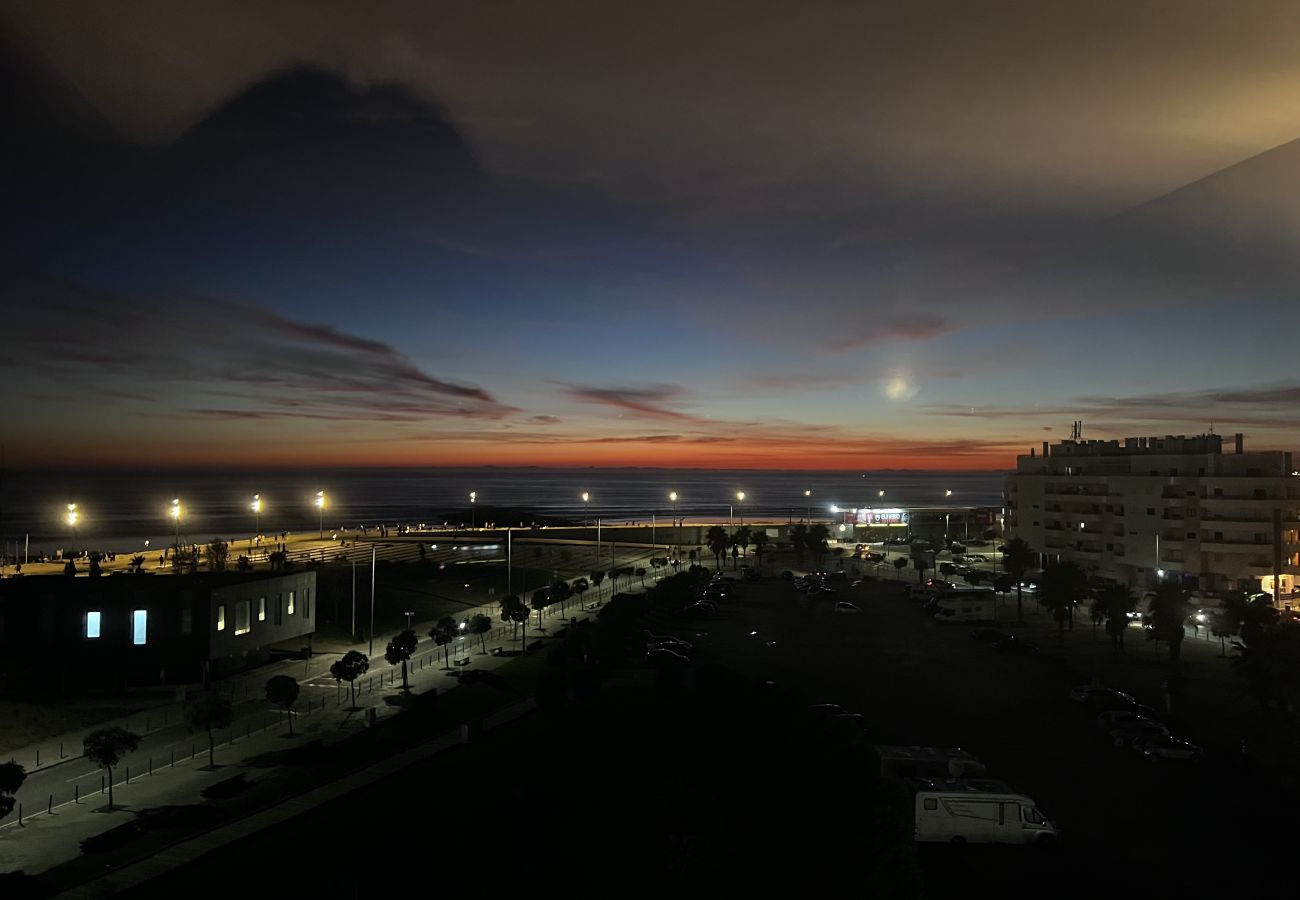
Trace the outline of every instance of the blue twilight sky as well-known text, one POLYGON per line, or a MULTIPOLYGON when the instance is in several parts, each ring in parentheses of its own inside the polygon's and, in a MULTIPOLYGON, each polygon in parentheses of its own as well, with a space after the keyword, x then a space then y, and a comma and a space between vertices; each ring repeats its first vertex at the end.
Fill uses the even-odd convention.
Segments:
POLYGON ((1242 430, 1254 448, 1300 445, 1299 331, 1300 137, 1300 23, 1280 1, 1229 9, 1177 3, 711 3, 115 3, 11 1, 1 10, 6 107, 0 373, 6 386, 5 455, 15 465, 501 464, 839 468, 998 468, 1082 418, 1086 437, 1242 430))

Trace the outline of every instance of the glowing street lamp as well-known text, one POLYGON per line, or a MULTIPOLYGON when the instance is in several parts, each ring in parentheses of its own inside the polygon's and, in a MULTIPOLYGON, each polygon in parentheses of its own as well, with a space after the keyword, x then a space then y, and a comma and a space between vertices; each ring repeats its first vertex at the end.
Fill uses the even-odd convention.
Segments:
POLYGON ((257 536, 260 536, 260 515, 263 508, 263 503, 259 494, 255 494, 251 504, 251 508, 255 516, 255 531, 257 536))
POLYGON ((314 502, 318 510, 318 526, 319 538, 323 540, 323 510, 326 505, 326 493, 322 490, 317 492, 316 497, 314 502))
POLYGON ((805 490, 803 493, 806 499, 806 521, 810 521, 811 515, 811 502, 812 490, 805 490))
MULTIPOLYGON (((736 495, 737 506, 743 504, 746 495, 744 491, 739 491, 736 495)), ((743 509, 743 505, 741 508, 741 526, 744 526, 743 509)))
MULTIPOLYGON (((950 510, 945 512, 945 532, 944 536, 946 541, 949 537, 950 533, 950 510)), ((950 498, 952 494, 951 489, 946 489, 944 494, 945 498, 950 498)))
POLYGON ((584 504, 588 518, 588 523, 590 520, 589 514, 590 512, 589 500, 590 502, 590 493, 586 491, 581 493, 581 498, 584 504))
POLYGON ((179 527, 182 516, 182 508, 180 498, 174 498, 170 510, 170 516, 173 518, 175 526, 175 546, 179 553, 179 527))
POLYGON ((675 490, 669 493, 668 498, 672 504, 672 508, 674 513, 674 517, 677 518, 677 552, 676 556, 678 564, 680 567, 681 553, 681 545, 682 521, 680 517, 677 517, 677 506, 678 494, 675 490))
POLYGON ((476 509, 475 504, 477 495, 476 491, 470 491, 469 497, 471 504, 471 509, 472 519, 471 526, 472 528, 476 527, 476 509))
POLYGON ((71 530, 71 551, 75 554, 76 532, 76 527, 78 519, 77 503, 68 503, 66 520, 71 530))

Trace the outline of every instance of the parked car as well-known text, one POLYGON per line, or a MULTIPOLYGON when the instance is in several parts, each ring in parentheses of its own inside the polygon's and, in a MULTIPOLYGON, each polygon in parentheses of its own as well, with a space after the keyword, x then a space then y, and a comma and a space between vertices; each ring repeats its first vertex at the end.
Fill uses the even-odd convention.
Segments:
POLYGON ((1174 761, 1182 761, 1187 762, 1199 760, 1203 754, 1202 748, 1169 735, 1156 735, 1151 737, 1134 740, 1131 745, 1132 749, 1151 762, 1174 761))
POLYGON ((820 589, 809 594, 810 598, 817 601, 837 601, 839 596, 837 591, 826 589, 820 589))
POLYGON ((847 573, 841 570, 842 571, 836 571, 829 573, 825 576, 825 580, 830 581, 847 581, 848 577, 847 573))
POLYGON ((688 654, 692 647, 690 643, 676 639, 665 639, 661 640, 647 640, 647 650, 652 649, 668 649, 684 655, 688 654))
POLYGON ((1039 646, 1034 642, 1013 635, 993 643, 993 647, 1000 652, 1016 655, 1031 655, 1038 652, 1039 646))
POLYGON ((836 614, 859 615, 861 611, 855 604, 844 601, 835 602, 834 611, 836 614))
POLYGON ((1149 707, 1140 704, 1136 704, 1130 708, 1107 710, 1100 713, 1094 723, 1102 732, 1108 732, 1116 728, 1141 720, 1158 720, 1155 711, 1149 707))
POLYGON ((1132 696, 1114 689, 1095 685, 1082 685, 1071 689, 1069 694, 1071 699, 1085 706, 1109 709, 1118 709, 1131 708, 1138 703, 1132 696))
POLYGON ((1137 740, 1159 736, 1169 736, 1169 729, 1164 725, 1154 720, 1141 718, 1124 725, 1111 729, 1108 733, 1113 744, 1118 747, 1129 746, 1137 740))
POLYGON ((691 663, 691 659, 688 655, 664 648, 656 648, 647 651, 647 662, 656 665, 687 665, 691 663))
POLYGON ((795 579, 795 574, 790 570, 783 570, 780 575, 781 580, 794 581, 795 579))
POLYGON ((988 562, 987 557, 979 554, 967 554, 965 558, 967 563, 984 563, 988 562))

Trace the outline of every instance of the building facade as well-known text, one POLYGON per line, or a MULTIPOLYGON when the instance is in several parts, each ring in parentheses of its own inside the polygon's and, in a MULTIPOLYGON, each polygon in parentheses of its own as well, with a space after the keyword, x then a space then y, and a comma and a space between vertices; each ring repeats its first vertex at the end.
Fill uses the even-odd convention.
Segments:
POLYGON ((0 581, 0 690, 29 694, 32 690, 74 694, 98 688, 116 689, 161 684, 192 684, 267 661, 274 647, 308 648, 316 623, 316 572, 304 570, 267 576, 254 573, 232 573, 184 575, 118 574, 97 577, 27 576, 0 581))
POLYGON ((1006 536, 1023 538, 1047 562, 1071 559, 1086 571, 1132 587, 1152 586, 1164 579, 1177 578, 1187 587, 1216 593, 1235 590, 1272 592, 1279 599, 1294 594, 1300 569, 1300 478, 1287 451, 1245 451, 1242 435, 1236 434, 1232 453, 1224 453, 1220 435, 1127 438, 1120 441, 1065 440, 1017 457, 1017 470, 1005 479, 1006 536))

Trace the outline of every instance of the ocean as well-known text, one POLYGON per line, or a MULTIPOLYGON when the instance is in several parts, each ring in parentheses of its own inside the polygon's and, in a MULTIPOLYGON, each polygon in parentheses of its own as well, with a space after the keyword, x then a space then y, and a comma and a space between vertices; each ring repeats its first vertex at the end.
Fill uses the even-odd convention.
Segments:
POLYGON ((764 471, 755 470, 476 468, 435 469, 355 468, 337 470, 201 472, 7 472, 0 486, 0 534, 9 553, 29 540, 32 553, 68 547, 73 536, 66 522, 67 503, 77 503, 76 548, 123 552, 169 545, 176 537, 170 512, 173 498, 182 500, 181 538, 195 543, 254 534, 253 496, 260 493, 264 506, 260 521, 263 533, 316 531, 316 494, 324 490, 327 503, 320 521, 326 530, 364 525, 437 522, 439 513, 470 508, 469 493, 475 491, 477 508, 505 507, 576 520, 598 517, 615 521, 678 515, 690 518, 727 517, 770 518, 830 515, 830 507, 939 507, 1002 506, 1003 473, 764 471), (678 493, 675 510, 667 495, 678 493), (584 490, 590 494, 589 505, 580 500, 584 490), (740 490, 746 494, 743 503, 734 499, 740 490))

